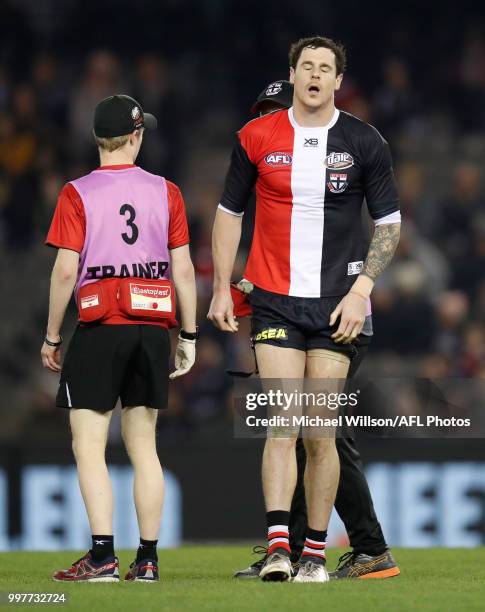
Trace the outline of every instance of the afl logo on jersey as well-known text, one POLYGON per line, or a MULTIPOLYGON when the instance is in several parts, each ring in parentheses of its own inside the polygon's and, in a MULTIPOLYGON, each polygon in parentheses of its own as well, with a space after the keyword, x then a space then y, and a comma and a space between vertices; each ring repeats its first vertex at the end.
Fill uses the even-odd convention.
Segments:
POLYGON ((267 165, 272 165, 276 166, 285 165, 292 165, 292 157, 290 154, 281 152, 274 152, 269 154, 265 157, 265 161, 267 165))
POLYGON ((348 169, 354 165, 354 161, 352 156, 346 152, 332 152, 326 157, 324 161, 324 165, 326 168, 338 170, 348 169))

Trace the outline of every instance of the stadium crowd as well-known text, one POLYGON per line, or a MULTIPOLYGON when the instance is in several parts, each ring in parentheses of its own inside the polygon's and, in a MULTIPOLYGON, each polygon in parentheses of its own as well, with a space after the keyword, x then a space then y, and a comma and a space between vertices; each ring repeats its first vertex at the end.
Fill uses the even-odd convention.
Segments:
MULTIPOLYGON (((147 135, 139 164, 181 185, 190 223, 192 256, 197 270, 201 335, 195 368, 182 381, 173 384, 170 409, 163 415, 160 436, 207 435, 230 418, 229 390, 232 382, 223 369, 251 369, 253 365, 246 321, 236 337, 218 333, 206 319, 211 293, 211 226, 222 187, 234 132, 249 118, 249 106, 267 81, 287 77, 286 51, 290 40, 318 30, 341 39, 349 47, 349 68, 336 105, 375 125, 391 144, 404 218, 401 242, 396 257, 373 291, 374 339, 361 373, 376 376, 485 377, 485 71, 484 22, 471 18, 460 33, 445 31, 446 12, 424 36, 420 24, 412 24, 397 15, 381 15, 388 25, 380 40, 370 40, 371 13, 367 31, 348 23, 342 26, 335 16, 326 21, 322 2, 296 15, 290 3, 282 0, 280 13, 252 23, 254 3, 221 3, 165 2, 164 19, 153 24, 149 17, 126 49, 126 38, 132 35, 133 15, 116 13, 107 29, 102 19, 90 24, 89 36, 79 39, 91 17, 77 0, 68 0, 52 19, 26 2, 4 2, 0 22, 0 262, 4 298, 0 303, 0 382, 2 390, 0 439, 16 439, 43 428, 47 434, 57 431, 58 413, 53 407, 58 378, 42 369, 39 353, 46 316, 50 269, 56 253, 43 245, 59 192, 65 182, 87 172, 98 164, 91 136, 93 105, 102 98, 118 92, 130 93, 159 118, 159 131, 147 135)), ((237 268, 242 271, 251 235, 248 221, 237 268)), ((140 13, 156 9, 146 0, 136 3, 140 13)), ((71 309, 67 337, 75 322, 75 310, 71 309)), ((103 10, 109 11, 112 3, 105 1, 103 10)))

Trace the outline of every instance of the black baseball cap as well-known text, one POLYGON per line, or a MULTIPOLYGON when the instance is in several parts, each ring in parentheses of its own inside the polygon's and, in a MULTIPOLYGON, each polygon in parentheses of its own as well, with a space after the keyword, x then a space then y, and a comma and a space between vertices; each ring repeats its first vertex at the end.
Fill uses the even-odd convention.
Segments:
POLYGON ((268 102, 280 105, 281 107, 288 108, 292 106, 293 102, 293 86, 288 80, 280 80, 269 83, 259 95, 251 108, 251 113, 257 113, 263 105, 268 102))
POLYGON ((154 129, 157 127, 157 119, 152 114, 144 113, 140 104, 133 98, 129 96, 120 94, 108 97, 99 102, 95 108, 94 117, 94 131, 95 135, 101 138, 111 138, 129 134, 136 130, 141 128, 154 129))

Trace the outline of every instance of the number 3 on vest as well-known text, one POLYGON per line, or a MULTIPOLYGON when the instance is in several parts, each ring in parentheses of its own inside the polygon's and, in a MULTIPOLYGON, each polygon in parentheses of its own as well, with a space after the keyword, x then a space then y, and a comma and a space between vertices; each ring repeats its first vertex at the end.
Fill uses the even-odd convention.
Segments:
POLYGON ((125 232, 121 234, 122 239, 129 245, 133 245, 137 240, 139 233, 138 227, 134 222, 136 216, 136 212, 133 206, 129 204, 123 204, 120 209, 119 214, 123 216, 128 212, 128 217, 126 221, 127 226, 131 229, 131 235, 125 232))

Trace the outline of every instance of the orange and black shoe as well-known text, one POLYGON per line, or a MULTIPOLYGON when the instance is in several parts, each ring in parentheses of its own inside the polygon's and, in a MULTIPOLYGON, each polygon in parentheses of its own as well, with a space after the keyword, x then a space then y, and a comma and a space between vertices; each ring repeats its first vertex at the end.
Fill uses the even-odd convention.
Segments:
POLYGON ((159 581, 158 561, 151 559, 144 559, 140 561, 135 561, 130 565, 130 569, 125 576, 124 580, 132 582, 155 582, 159 581))
POLYGON ((58 571, 53 574, 53 581, 76 582, 119 582, 119 560, 115 557, 110 557, 98 563, 93 560, 90 551, 78 560, 68 569, 58 571))
POLYGON ((373 556, 361 553, 348 552, 341 556, 336 569, 329 574, 330 580, 351 578, 364 579, 383 579, 398 576, 400 571, 390 551, 386 550, 382 555, 373 556))

